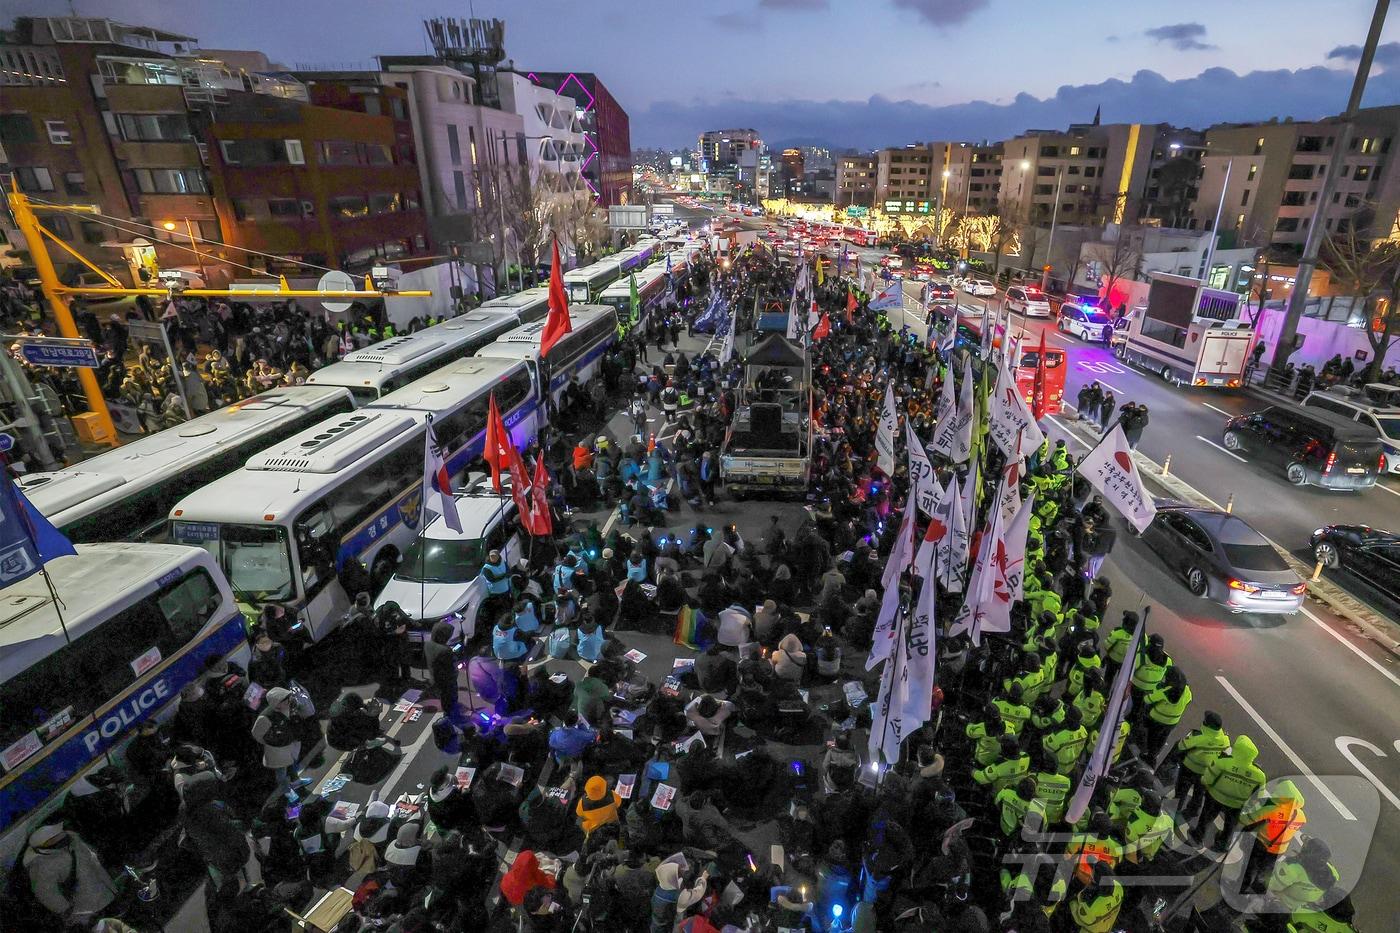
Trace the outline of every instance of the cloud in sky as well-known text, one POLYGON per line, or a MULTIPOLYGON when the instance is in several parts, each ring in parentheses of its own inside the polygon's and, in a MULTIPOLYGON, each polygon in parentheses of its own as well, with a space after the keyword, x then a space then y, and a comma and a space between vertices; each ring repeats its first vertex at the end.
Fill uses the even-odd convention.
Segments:
MULTIPOLYGON (((864 100, 795 100, 755 101, 734 96, 714 96, 689 102, 663 101, 632 114, 633 145, 641 147, 688 145, 704 129, 722 126, 754 126, 769 143, 792 138, 819 139, 838 147, 874 148, 931 139, 976 140, 1009 138, 1031 128, 1062 128, 1073 122, 1088 122, 1101 105, 1105 122, 1163 122, 1200 129, 1220 122, 1262 120, 1275 116, 1308 119, 1334 114, 1344 108, 1352 76, 1339 69, 1317 66, 1295 70, 1270 70, 1238 74, 1226 68, 1210 68, 1193 77, 1171 80, 1151 70, 1141 70, 1126 80, 1112 79, 1092 84, 1063 86, 1044 99, 1023 92, 1006 104, 978 100, 952 105, 934 106, 876 95, 864 100)), ((1368 105, 1400 101, 1400 72, 1373 75, 1367 91, 1368 105)))
POLYGON ((779 11, 817 11, 829 9, 829 0, 760 0, 759 7, 779 11))
POLYGON ((1191 22, 1160 26, 1146 30, 1144 34, 1160 43, 1165 43, 1180 51, 1214 50, 1217 46, 1204 42, 1207 30, 1203 24, 1191 22))
POLYGON ((963 22, 990 4, 990 0, 892 0, 895 7, 913 12, 930 24, 939 27, 955 25, 963 22))
MULTIPOLYGON (((1400 42, 1379 43, 1374 58, 1374 65, 1384 68, 1390 68, 1400 64, 1400 42)), ((1359 61, 1362 50, 1361 46, 1355 44, 1338 46, 1329 51, 1325 57, 1329 60, 1337 59, 1352 62, 1359 61)))

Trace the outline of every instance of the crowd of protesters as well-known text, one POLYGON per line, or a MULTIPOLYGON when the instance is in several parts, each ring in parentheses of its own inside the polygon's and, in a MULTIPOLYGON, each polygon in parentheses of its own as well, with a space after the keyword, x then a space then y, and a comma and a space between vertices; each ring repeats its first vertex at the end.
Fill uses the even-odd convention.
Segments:
MULTIPOLYGON (((187 848, 207 867, 215 930, 262 930, 269 907, 306 905, 313 890, 346 883, 355 893, 348 929, 674 932, 804 930, 1106 931, 1148 928, 1156 912, 1204 878, 1238 834, 1248 838, 1230 905, 1188 906, 1195 929, 1351 930, 1351 907, 1324 840, 1304 832, 1303 795, 1288 781, 1268 783, 1252 739, 1192 703, 1190 678, 1140 613, 1117 606, 1101 567, 1115 544, 1115 523, 1059 442, 1033 452, 1021 488, 1035 494, 1023 598, 1012 607, 1012 631, 975 648, 962 636, 939 639, 933 718, 904 739, 899 763, 869 768, 872 679, 863 672, 882 598, 881 574, 907 500, 908 468, 878 469, 875 437, 887 385, 918 433, 931 437, 942 378, 961 368, 862 307, 857 286, 834 273, 813 290, 832 332, 811 346, 816 442, 804 519, 794 528, 774 516, 753 540, 707 516, 724 494, 717 459, 743 374, 739 359, 721 362, 717 345, 686 355, 681 338, 703 302, 667 306, 630 331, 606 361, 602 393, 575 383, 566 392, 569 432, 550 431, 523 455, 544 460, 553 479, 554 534, 531 540, 528 560, 513 566, 492 550, 480 571, 485 598, 459 663, 453 622, 418 623, 392 602, 373 610, 365 568, 341 571, 362 670, 351 681, 423 688, 441 764, 420 798, 374 801, 348 818, 327 795, 305 795, 302 752, 324 733, 357 783, 381 781, 399 758, 370 697, 346 691, 321 721, 292 677, 293 660, 264 634, 246 672, 218 663, 183 697, 171 731, 146 729, 127 758, 142 793, 179 812, 187 848), (1111 740, 1113 769, 1072 824, 1066 810, 1104 723, 1113 676, 1131 665, 1131 708, 1111 740), (626 650, 627 631, 666 633, 698 655, 660 683, 646 680, 626 650), (265 795, 250 822, 236 819, 235 786, 254 783, 265 795), (570 515, 614 507, 619 520, 606 536, 570 515), (632 431, 619 438, 591 420, 624 408, 632 431), (685 533, 669 533, 668 515, 689 509, 685 533), (430 625, 421 658, 408 632, 430 625), (1148 626, 1141 650, 1129 656, 1137 626, 1148 626), (245 700, 250 682, 264 691, 253 709, 245 700), (864 681, 865 695, 831 687, 864 681)), ((63 812, 31 834, 22 862, 39 911, 87 929, 115 903, 115 885, 103 867, 124 844, 75 788, 63 812)), ((190 338, 249 365, 281 346, 280 366, 317 361, 314 326, 258 315, 230 337, 199 333, 191 311, 190 338)), ((696 290, 720 289, 747 330, 751 311, 791 292, 793 271, 758 248, 738 255, 696 290)), ((1004 464, 994 447, 978 474, 990 509, 1004 464)), ((954 618, 963 594, 939 589, 938 619, 954 618)), ((1085 409, 1108 425, 1110 395, 1085 409)), ((906 576, 897 582, 906 603, 919 583, 906 576)), ((944 476, 967 467, 937 462, 944 476)))

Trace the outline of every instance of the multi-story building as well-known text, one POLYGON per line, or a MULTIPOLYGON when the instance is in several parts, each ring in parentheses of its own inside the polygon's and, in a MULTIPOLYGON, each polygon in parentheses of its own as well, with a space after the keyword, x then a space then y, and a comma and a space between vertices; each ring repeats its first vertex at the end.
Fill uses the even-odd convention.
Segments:
MULTIPOLYGON (((213 194, 227 245, 330 267, 361 270, 373 264, 428 253, 427 226, 406 91, 377 84, 372 73, 364 84, 330 78, 317 81, 307 74, 310 104, 269 95, 231 92, 212 102, 207 132, 213 194)), ((292 271, 263 256, 238 260, 274 271, 292 271)))
POLYGON ((574 100, 532 80, 528 76, 515 72, 500 72, 500 88, 502 108, 519 115, 523 122, 523 134, 532 183, 543 186, 552 193, 569 194, 587 190, 580 170, 589 152, 589 146, 575 108, 574 100))
MULTIPOLYGON (((1266 123, 1215 126, 1206 131, 1198 194, 1192 205, 1190 228, 1210 231, 1219 209, 1221 239, 1249 245, 1285 247, 1301 251, 1324 183, 1326 170, 1340 131, 1337 117, 1314 122, 1270 121, 1266 123)), ((1334 194, 1323 215, 1326 232, 1335 232, 1354 222, 1364 224, 1366 236, 1390 236, 1400 205, 1400 166, 1391 154, 1400 134, 1400 105, 1363 109, 1358 115, 1334 194)))
POLYGON ((762 141, 756 129, 748 128, 734 128, 705 131, 699 135, 699 154, 702 166, 701 171, 712 171, 738 162, 740 153, 750 149, 763 149, 762 141))
POLYGON ((911 144, 905 147, 881 149, 876 155, 876 182, 875 205, 890 214, 909 213, 930 213, 933 209, 935 193, 934 177, 941 177, 941 158, 935 163, 935 147, 930 144, 911 144))
POLYGON ((1002 144, 951 142, 934 144, 936 155, 941 150, 943 155, 940 176, 944 178, 943 202, 946 209, 958 214, 986 214, 998 205, 1002 171, 1002 144))
POLYGON ((1165 124, 1096 124, 1075 124, 1065 131, 1034 130, 1002 143, 1002 172, 998 206, 1004 215, 1044 226, 1052 222, 1092 225, 1136 219, 1142 213, 1152 186, 1153 174, 1179 154, 1169 144, 1190 137, 1189 131, 1179 131, 1165 124))
POLYGON ((869 207, 874 206, 877 163, 876 155, 847 154, 837 158, 836 163, 834 202, 837 207, 846 207, 850 206, 869 207))
POLYGON ((581 170, 587 186, 603 206, 624 205, 631 201, 632 163, 629 117, 627 113, 596 74, 585 72, 531 72, 526 72, 539 84, 573 100, 577 119, 588 149, 581 170))

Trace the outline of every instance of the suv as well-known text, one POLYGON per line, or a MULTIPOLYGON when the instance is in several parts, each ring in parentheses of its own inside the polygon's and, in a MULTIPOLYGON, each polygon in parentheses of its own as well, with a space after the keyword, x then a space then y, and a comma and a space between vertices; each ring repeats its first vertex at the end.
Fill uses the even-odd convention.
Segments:
POLYGON ((1276 405, 1255 413, 1237 416, 1226 422, 1222 440, 1224 447, 1236 455, 1244 454, 1282 469, 1289 482, 1298 486, 1311 484, 1334 490, 1360 490, 1376 484, 1382 461, 1381 441, 1373 429, 1314 407, 1305 409, 1276 405))
POLYGON ((1303 402, 1305 406, 1329 412, 1375 429, 1381 440, 1385 462, 1383 470, 1390 473, 1400 473, 1400 407, 1394 398, 1395 388, 1375 383, 1359 390, 1340 387, 1311 392, 1303 402))
POLYGON ((1008 309, 1028 317, 1043 317, 1047 318, 1051 316, 1051 307, 1043 292, 1038 287, 1031 285, 1015 285, 1007 288, 1005 302, 1008 309))

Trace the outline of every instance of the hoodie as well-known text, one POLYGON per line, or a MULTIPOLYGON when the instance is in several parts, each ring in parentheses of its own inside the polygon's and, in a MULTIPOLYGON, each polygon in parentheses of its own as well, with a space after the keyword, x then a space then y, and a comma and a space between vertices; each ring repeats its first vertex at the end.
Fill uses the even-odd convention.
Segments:
POLYGON ((805 670, 807 657, 800 640, 795 634, 789 633, 780 640, 778 648, 772 656, 773 671, 782 679, 795 682, 800 681, 805 670))
POLYGON ((676 853, 657 866, 656 873, 658 884, 653 896, 654 900, 661 900, 676 904, 677 913, 682 913, 703 898, 708 884, 707 879, 703 876, 697 878, 693 887, 681 889, 683 876, 690 866, 683 853, 676 853))
POLYGON ((1261 799, 1257 806, 1242 815, 1242 823, 1252 827, 1259 842, 1270 854, 1279 855, 1286 851, 1292 839, 1307 822, 1303 809, 1304 799, 1294 783, 1286 778, 1279 781, 1269 794, 1261 799))
POLYGON ((589 835, 601 826, 618 821, 622 799, 616 792, 609 790, 606 778, 596 775, 585 782, 585 795, 576 803, 576 812, 585 835, 589 835))
POLYGON ((1267 782, 1266 774, 1254 764, 1258 752, 1256 746, 1248 736, 1242 735, 1235 740, 1231 754, 1218 756, 1208 767, 1202 781, 1213 799, 1224 808, 1239 809, 1267 782))

